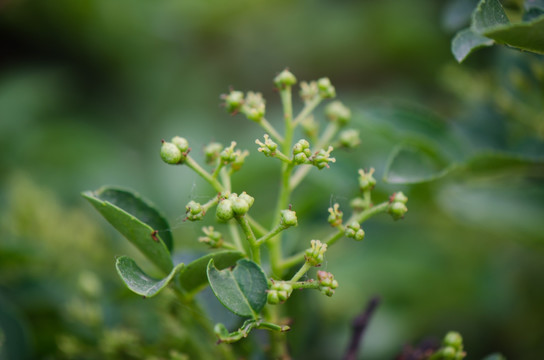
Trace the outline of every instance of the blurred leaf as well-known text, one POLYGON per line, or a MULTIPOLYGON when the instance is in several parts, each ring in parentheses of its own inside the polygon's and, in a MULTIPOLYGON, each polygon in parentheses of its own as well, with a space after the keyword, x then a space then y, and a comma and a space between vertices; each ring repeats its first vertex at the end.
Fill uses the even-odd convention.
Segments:
POLYGON ((506 360, 507 358, 502 355, 503 354, 498 353, 495 353, 488 355, 481 360, 506 360))
POLYGON ((500 173, 519 174, 528 172, 536 176, 544 176, 544 158, 534 158, 516 154, 500 152, 482 152, 468 159, 464 166, 464 170, 473 175, 482 174, 491 174, 495 175, 500 173))
POLYGON ((498 0, 481 0, 474 12, 472 16, 472 22, 471 27, 474 31, 478 33, 482 33, 486 31, 491 28, 502 25, 509 24, 508 18, 501 4, 498 0))
POLYGON ((166 277, 162 279, 155 279, 150 277, 141 270, 134 260, 127 256, 119 256, 116 261, 116 268, 118 273, 128 288, 137 294, 147 297, 153 297, 166 287, 178 272, 185 268, 183 263, 177 264, 166 277))
POLYGON ((481 48, 490 46, 494 44, 493 40, 480 35, 475 33, 472 29, 468 28, 458 32, 452 41, 452 52, 456 59, 460 63, 469 55, 474 51, 481 48))
POLYGON ((541 16, 529 22, 525 22, 496 27, 483 32, 483 35, 492 39, 499 43, 511 46, 523 50, 530 51, 541 54, 544 54, 544 16, 541 16))
POLYGON ((418 146, 403 144, 396 147, 391 153, 387 162, 384 174, 384 181, 391 183, 418 183, 430 181, 438 179, 446 175, 452 170, 453 166, 439 156, 433 148, 424 146, 421 144, 418 146))
POLYGON ((530 21, 537 17, 538 17, 544 14, 544 0, 525 0, 524 2, 524 6, 525 12, 523 16, 523 21, 530 21))
POLYGON ((234 265, 236 261, 243 257, 243 254, 237 251, 227 250, 208 254, 193 261, 184 267, 180 272, 178 276, 179 283, 185 290, 189 292, 197 290, 207 283, 206 269, 209 262, 213 259, 214 263, 218 269, 223 269, 234 265))
POLYGON ((208 279, 211 287, 216 296, 223 305, 235 314, 242 316, 255 318, 264 306, 267 300, 266 291, 268 287, 266 275, 259 265, 248 259, 240 259, 234 269, 227 269, 220 271, 215 267, 213 258, 208 263, 207 271, 208 279))
POLYGON ((167 221, 162 216, 154 207, 142 199, 138 195, 125 190, 104 187, 94 192, 89 191, 82 194, 106 219, 111 224, 130 241, 151 261, 159 268, 166 273, 170 273, 173 267, 169 251, 172 247, 172 239, 167 221))

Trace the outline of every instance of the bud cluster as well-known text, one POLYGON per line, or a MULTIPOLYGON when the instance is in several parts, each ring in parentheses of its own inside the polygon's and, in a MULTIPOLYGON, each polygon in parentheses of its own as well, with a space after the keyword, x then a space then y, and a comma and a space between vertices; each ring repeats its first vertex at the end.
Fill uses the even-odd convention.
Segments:
POLYGON ((236 142, 232 141, 230 146, 225 148, 220 152, 219 156, 223 164, 231 164, 232 169, 236 171, 240 169, 244 162, 246 157, 250 154, 246 149, 243 153, 240 149, 234 150, 235 145, 236 147, 236 142))
POLYGON ((267 300, 269 304, 276 304, 285 302, 290 296, 292 294, 293 288, 291 284, 284 282, 276 282, 271 285, 270 290, 267 290, 267 300))
POLYGON ((335 290, 338 286, 338 282, 334 278, 333 274, 330 273, 325 271, 318 271, 317 274, 318 279, 319 283, 319 289, 323 294, 328 296, 330 297, 334 294, 335 290))
POLYGON ((467 355, 463 350, 463 343, 461 335, 457 332, 451 331, 447 333, 442 342, 442 346, 437 352, 432 355, 432 359, 433 358, 448 360, 461 360, 467 355))
POLYGON ((219 143, 215 142, 212 142, 205 146, 204 151, 205 156, 205 160, 207 164, 213 164, 220 155, 220 154, 223 150, 223 145, 219 143))
POLYGON ((323 77, 325 78, 320 78, 317 82, 318 91, 320 96, 325 99, 326 98, 334 98, 336 95, 335 88, 327 77, 323 77))
POLYGON ((311 163, 319 169, 323 169, 325 167, 329 168, 329 162, 336 162, 336 158, 331 158, 330 155, 333 149, 334 148, 330 145, 326 151, 322 149, 315 153, 310 159, 311 163))
POLYGON ((282 210, 281 213, 280 224, 285 228, 298 225, 298 220, 296 214, 296 212, 289 209, 290 210, 282 210))
POLYGON ((327 249, 327 244, 323 244, 320 240, 311 240, 311 247, 305 251, 305 258, 306 262, 313 266, 319 266, 324 260, 324 254, 327 249))
POLYGON ((329 215, 328 218, 328 222, 332 225, 330 226, 336 227, 342 224, 343 212, 339 210, 339 204, 335 203, 333 206, 328 208, 329 215))
POLYGON ((308 141, 304 139, 300 139, 293 147, 293 158, 295 163, 298 164, 305 164, 309 162, 311 161, 309 160, 312 155, 312 153, 310 149, 310 145, 308 141))
POLYGON ((359 186, 360 190, 364 192, 372 190, 376 184, 376 180, 373 176, 374 170, 375 172, 374 168, 369 168, 371 169, 367 172, 366 173, 363 169, 359 169, 358 174, 359 172, 359 186))
POLYGON ((172 138, 171 142, 167 142, 162 139, 162 144, 160 154, 162 160, 168 164, 180 164, 184 162, 186 158, 189 151, 190 151, 188 141, 184 138, 177 136, 172 138))
POLYGON ((362 241, 364 239, 365 233, 358 222, 353 222, 348 225, 347 226, 345 230, 345 236, 351 238, 352 238, 358 241, 362 241))
POLYGON ((186 219, 191 221, 195 221, 202 220, 203 216, 205 215, 205 211, 200 203, 199 203, 192 200, 186 205, 186 219))
POLYGON ((254 202, 254 198, 245 192, 239 195, 235 193, 231 193, 226 195, 219 202, 216 209, 216 216, 219 221, 225 222, 231 219, 235 216, 241 216, 247 213, 254 202))
POLYGON ((348 108, 339 101, 334 101, 326 106, 325 110, 325 114, 328 120, 332 122, 337 123, 341 126, 346 125, 351 119, 351 112, 349 108, 348 108))
POLYGON ((339 133, 338 139, 339 145, 345 148, 354 148, 358 146, 361 142, 359 135, 359 131, 354 129, 348 129, 343 131, 339 133))
POLYGON ((264 143, 257 139, 255 143, 259 145, 258 151, 263 153, 266 156, 270 157, 274 157, 275 156, 278 145, 272 140, 270 138, 268 134, 266 134, 262 137, 264 137, 265 141, 264 143))
POLYGON ((292 86, 296 84, 297 80, 296 78, 289 70, 285 69, 274 78, 274 82, 275 86, 279 89, 283 89, 283 88, 292 86))
POLYGON ((223 237, 221 233, 216 231, 215 231, 213 226, 208 226, 210 227, 203 227, 202 230, 204 232, 205 236, 199 237, 199 242, 205 243, 207 244, 212 248, 218 248, 222 246, 223 242, 223 237))
POLYGON ((394 220, 402 219, 408 210, 406 206, 408 199, 402 192, 397 192, 390 196, 389 201, 389 205, 387 211, 392 216, 394 220))

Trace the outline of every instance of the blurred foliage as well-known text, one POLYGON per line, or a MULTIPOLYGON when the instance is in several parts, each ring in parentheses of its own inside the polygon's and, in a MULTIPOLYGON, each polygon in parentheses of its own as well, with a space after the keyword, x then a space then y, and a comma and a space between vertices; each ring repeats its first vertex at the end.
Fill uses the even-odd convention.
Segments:
MULTIPOLYGON (((398 144, 408 144, 415 154, 437 154, 438 163, 412 158, 416 175, 425 170, 432 175, 452 163, 461 164, 482 154, 504 154, 524 160, 513 167, 485 158, 476 166, 402 189, 410 198, 407 219, 394 224, 379 218, 369 223, 364 244, 343 240, 329 252, 327 264, 341 285, 333 298, 308 299, 303 291, 286 304, 297 324, 289 335, 293 358, 337 359, 348 344, 350 323, 371 296, 378 294, 384 299, 364 338, 362 353, 366 359, 392 358, 406 344, 453 330, 461 332, 470 360, 498 351, 511 359, 541 358, 544 334, 544 242, 542 223, 544 216, 544 74, 543 57, 500 47, 480 50, 459 66, 449 52, 452 34, 468 25, 476 1, 328 1, 272 2, 239 0, 224 2, 69 0, 46 1, 4 0, 0 5, 0 179, 0 359, 149 359, 214 358, 221 351, 194 320, 203 317, 229 324, 238 321, 210 303, 205 294, 201 300, 210 314, 187 315, 173 298, 142 299, 128 292, 114 273, 115 254, 140 255, 120 238, 80 199, 79 192, 108 183, 133 188, 165 210, 180 242, 175 249, 203 250, 196 241, 200 226, 181 222, 186 201, 209 195, 208 188, 187 170, 164 166, 157 155, 161 138, 179 134, 189 139, 195 154, 211 139, 227 144, 232 140, 252 152, 235 181, 241 189, 255 194, 277 181, 272 170, 255 151, 254 139, 263 135, 240 117, 231 118, 219 106, 219 96, 231 85, 241 89, 264 89, 271 120, 279 114, 279 102, 269 79, 287 65, 302 80, 328 76, 351 108, 362 139, 361 148, 342 154, 330 171, 322 171, 294 194, 299 221, 324 223, 330 202, 346 203, 356 185, 356 170, 374 166, 382 176, 391 153, 398 144)), ((267 204, 277 196, 272 191, 255 201, 255 215, 265 222, 270 216, 267 204)), ((318 238, 328 230, 316 224, 311 234, 289 233, 285 242, 296 249, 296 237, 318 238)), ((395 187, 381 182, 376 197, 381 200, 395 187)), ((240 352, 250 353, 254 344, 249 341, 240 343, 240 352)), ((520 2, 506 1, 506 10, 520 2)))

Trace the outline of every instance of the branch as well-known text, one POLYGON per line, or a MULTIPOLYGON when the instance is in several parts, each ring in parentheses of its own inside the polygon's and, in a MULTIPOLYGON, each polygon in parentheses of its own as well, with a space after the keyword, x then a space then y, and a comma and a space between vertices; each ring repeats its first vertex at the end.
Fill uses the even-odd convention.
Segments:
POLYGON ((343 360, 356 360, 359 349, 362 342, 364 332, 367 326, 372 315, 381 301, 379 297, 375 296, 368 303, 365 310, 353 320, 352 326, 353 330, 351 340, 349 345, 343 358, 343 360))

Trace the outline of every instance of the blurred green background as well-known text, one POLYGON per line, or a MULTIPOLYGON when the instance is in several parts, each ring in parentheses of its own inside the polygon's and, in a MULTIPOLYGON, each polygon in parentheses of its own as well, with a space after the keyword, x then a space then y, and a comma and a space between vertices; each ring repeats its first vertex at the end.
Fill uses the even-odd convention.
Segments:
MULTIPOLYGON (((392 359, 406 345, 456 329, 463 334, 469 359, 479 359, 492 352, 501 352, 510 359, 540 359, 544 353, 544 166, 544 57, 498 47, 480 51, 459 66, 449 51, 454 32, 467 25, 476 1, 253 1, 107 0, 56 1, 0 0, 0 330, 0 359, 168 359, 171 349, 203 358, 183 340, 190 335, 183 322, 183 309, 166 295, 145 301, 126 290, 114 271, 114 255, 139 256, 78 194, 108 184, 133 188, 162 209, 172 225, 178 251, 204 251, 196 241, 202 225, 182 222, 185 204, 192 199, 207 198, 212 191, 187 169, 166 166, 157 155, 161 139, 179 135, 188 138, 196 157, 202 159, 200 149, 211 140, 229 144, 232 139, 252 152, 243 169, 234 177, 235 189, 256 195, 255 216, 266 222, 270 215, 269 206, 275 199, 278 164, 273 160, 262 161, 253 142, 263 131, 239 116, 231 117, 221 108, 219 96, 230 88, 262 91, 267 101, 267 118, 280 126, 280 106, 271 79, 286 66, 302 81, 328 76, 336 87, 338 97, 354 111, 353 127, 361 131, 362 145, 352 152, 336 152, 337 163, 298 189, 293 201, 301 225, 286 238, 293 248, 327 234, 326 209, 335 200, 345 208, 356 192, 356 173, 359 168, 375 167, 380 179, 391 151, 403 142, 440 156, 418 158, 418 151, 403 155, 400 172, 410 179, 439 172, 452 163, 468 165, 436 181, 413 185, 378 184, 375 199, 381 201, 398 188, 409 195, 409 212, 405 220, 394 223, 387 215, 373 219, 365 227, 367 235, 363 244, 344 239, 329 251, 326 267, 341 283, 333 299, 310 292, 297 293, 287 305, 294 315, 289 340, 294 359, 338 359, 348 344, 351 321, 375 294, 383 299, 365 337, 361 356, 367 359, 392 359), (509 162, 473 158, 480 155, 509 154, 520 161, 509 162)), ((228 321, 226 310, 209 302, 211 321, 228 321)), ((518 3, 504 3, 514 9, 518 3)))

